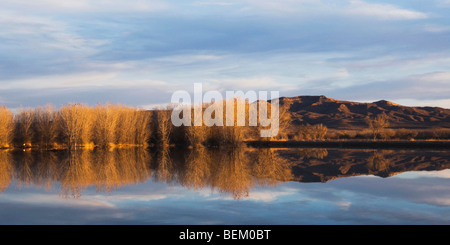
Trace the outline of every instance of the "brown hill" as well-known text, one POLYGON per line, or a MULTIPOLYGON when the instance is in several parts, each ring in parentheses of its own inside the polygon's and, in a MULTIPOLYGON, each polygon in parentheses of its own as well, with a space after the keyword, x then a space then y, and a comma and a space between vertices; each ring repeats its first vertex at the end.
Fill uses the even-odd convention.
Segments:
POLYGON ((294 124, 317 124, 321 123, 332 129, 355 129, 355 127, 366 127, 365 118, 375 116, 379 114, 384 113, 389 116, 390 128, 416 128, 416 129, 437 127, 442 128, 450 128, 450 109, 446 109, 437 107, 407 107, 383 100, 371 103, 365 103, 337 100, 323 96, 299 96, 297 97, 280 97, 280 106, 286 106, 290 112, 292 116, 294 124))

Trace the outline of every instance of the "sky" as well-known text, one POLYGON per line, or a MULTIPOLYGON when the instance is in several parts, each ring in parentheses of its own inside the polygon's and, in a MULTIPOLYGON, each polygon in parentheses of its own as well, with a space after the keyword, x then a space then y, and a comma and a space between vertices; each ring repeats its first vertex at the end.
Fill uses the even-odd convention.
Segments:
POLYGON ((421 1, 417 0, 382 1, 362 0, 180 0, 86 0, 70 1, 48 0, 1 0, 0 5, 0 104, 13 108, 52 104, 58 106, 68 103, 86 103, 92 105, 109 102, 148 108, 170 102, 172 93, 178 90, 193 91, 194 83, 202 83, 204 91, 213 90, 225 91, 234 90, 279 91, 281 96, 322 95, 337 99, 367 102, 383 99, 410 106, 438 106, 450 109, 450 0, 421 1))

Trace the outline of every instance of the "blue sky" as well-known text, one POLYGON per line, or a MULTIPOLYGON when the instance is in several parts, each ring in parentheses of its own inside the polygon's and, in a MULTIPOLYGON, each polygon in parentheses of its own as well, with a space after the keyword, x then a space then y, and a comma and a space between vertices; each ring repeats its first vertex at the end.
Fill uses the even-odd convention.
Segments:
POLYGON ((72 101, 92 104, 108 102, 147 107, 170 102, 171 93, 180 89, 193 91, 193 83, 203 83, 204 90, 279 90, 281 96, 322 95, 342 100, 373 101, 384 99, 406 105, 430 105, 450 108, 450 0, 415 1, 323 0, 286 0, 280 1, 258 0, 174 0, 170 1, 156 0, 88 0, 68 1, 46 0, 2 0, 0 4, 0 104, 13 108, 48 104, 61 105, 72 101))

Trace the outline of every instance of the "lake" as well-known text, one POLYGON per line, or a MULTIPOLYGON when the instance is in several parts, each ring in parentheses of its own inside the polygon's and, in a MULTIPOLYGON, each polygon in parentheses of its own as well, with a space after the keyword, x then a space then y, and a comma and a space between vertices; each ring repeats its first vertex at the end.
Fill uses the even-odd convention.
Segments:
POLYGON ((360 149, 291 148, 287 149, 253 148, 231 149, 200 149, 189 150, 166 149, 158 150, 126 149, 103 151, 99 150, 57 151, 0 151, 0 224, 179 224, 183 225, 212 224, 241 224, 245 225, 272 224, 450 224, 450 154, 448 150, 360 149))

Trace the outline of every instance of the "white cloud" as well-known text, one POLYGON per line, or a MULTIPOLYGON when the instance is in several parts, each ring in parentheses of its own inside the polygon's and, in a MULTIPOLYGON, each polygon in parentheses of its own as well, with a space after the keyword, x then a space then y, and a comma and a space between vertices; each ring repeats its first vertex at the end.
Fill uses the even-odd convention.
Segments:
POLYGON ((283 192, 275 191, 276 192, 267 191, 261 192, 263 191, 253 191, 255 192, 250 192, 249 196, 244 199, 248 200, 257 201, 267 202, 271 202, 276 201, 279 197, 284 196, 292 194, 287 192, 283 192))
POLYGON ((427 198, 426 200, 422 200, 426 203, 439 206, 450 206, 450 198, 440 197, 435 197, 433 198, 427 198))
POLYGON ((185 54, 183 55, 176 55, 166 56, 159 58, 155 59, 156 62, 163 62, 168 63, 172 65, 184 65, 197 63, 202 62, 212 62, 221 60, 225 58, 225 56, 208 54, 185 54))
POLYGON ((434 171, 412 171, 399 174, 395 176, 395 178, 410 179, 422 178, 426 177, 425 178, 431 177, 429 178, 441 178, 450 179, 450 169, 444 169, 446 170, 434 171))
POLYGON ((352 203, 347 201, 340 201, 336 203, 336 205, 345 210, 347 210, 351 207, 352 203))
POLYGON ((438 7, 443 7, 445 8, 450 7, 450 0, 435 0, 436 3, 438 7))
POLYGON ((103 86, 110 85, 110 80, 117 75, 114 73, 108 73, 104 72, 100 73, 93 73, 89 72, 87 73, 72 73, 61 75, 55 75, 43 76, 26 79, 17 80, 9 81, 7 85, 3 85, 0 90, 17 89, 25 88, 30 89, 38 89, 61 88, 90 87, 91 86, 103 86))
POLYGON ((449 32, 450 30, 450 26, 436 25, 426 25, 424 28, 425 31, 433 33, 438 33, 449 32))
POLYGON ((161 10, 168 8, 168 4, 166 2, 159 0, 130 0, 126 1, 118 0, 83 0, 71 1, 49 0, 36 0, 32 1, 22 0, 3 0, 0 4, 1 7, 8 8, 14 8, 31 11, 54 12, 137 12, 143 12, 161 10))
POLYGON ((107 200, 112 203, 116 203, 137 202, 148 202, 152 201, 165 199, 169 197, 168 195, 155 193, 156 194, 115 194, 110 196, 98 195, 91 195, 83 197, 86 198, 93 200, 101 200, 99 201, 107 200))
POLYGON ((313 4, 313 6, 322 5, 321 3, 317 1, 307 0, 288 0, 282 1, 260 0, 243 0, 249 5, 251 9, 259 9, 272 12, 295 13, 301 12, 305 10, 304 4, 313 4))
POLYGON ((96 47, 106 44, 106 41, 95 39, 89 39, 77 34, 71 30, 68 24, 51 18, 18 11, 4 10, 0 9, 0 38, 11 41, 1 43, 0 48, 7 52, 17 49, 23 52, 18 54, 34 57, 30 54, 35 54, 40 56, 52 55, 62 60, 56 60, 57 62, 65 61, 62 59, 69 59, 86 57, 97 52, 96 47))
POLYGON ((347 70, 346 68, 342 68, 340 69, 332 75, 334 76, 332 77, 339 78, 346 78, 350 76, 350 74, 347 70))
POLYGON ((236 3, 221 1, 196 1, 198 2, 194 2, 193 5, 198 6, 210 5, 223 6, 230 6, 235 4, 236 3))
POLYGON ((411 106, 423 107, 426 106, 434 106, 443 108, 450 109, 450 99, 445 99, 427 100, 407 99, 399 99, 397 100, 393 100, 394 103, 411 106))
POLYGON ((61 198, 60 196, 53 194, 42 194, 37 193, 33 194, 29 194, 9 195, 7 196, 8 202, 25 203, 30 204, 30 203, 38 205, 55 206, 59 205, 72 206, 99 207, 104 208, 115 208, 115 205, 105 200, 93 199, 86 198, 72 199, 61 198))
POLYGON ((380 4, 368 3, 363 1, 357 0, 350 0, 350 4, 343 12, 353 15, 361 16, 366 17, 374 17, 387 20, 405 20, 424 19, 428 18, 428 14, 417 11, 399 8, 399 7, 389 4, 380 4))
POLYGON ((256 91, 286 91, 296 89, 298 85, 288 83, 284 83, 280 81, 273 77, 267 76, 259 76, 255 77, 229 78, 219 79, 210 79, 213 83, 206 85, 206 89, 212 90, 227 91, 234 91, 241 90, 244 92, 251 90, 256 91))
POLYGON ((361 0, 353 0, 329 2, 310 0, 290 0, 282 1, 260 0, 245 0, 248 6, 245 10, 253 10, 257 9, 265 11, 266 13, 287 14, 302 14, 299 16, 310 16, 319 14, 326 15, 332 15, 355 16, 366 18, 375 18, 385 20, 406 20, 425 19, 429 17, 428 14, 418 11, 406 9, 390 4, 369 3, 361 0))
MULTIPOLYGON (((449 83, 450 79, 450 72, 445 72, 439 71, 441 72, 435 72, 424 74, 417 76, 417 80, 421 81, 422 82, 431 82, 429 81, 437 82, 441 82, 447 84, 449 83)), ((449 86, 450 88, 450 85, 449 86)))
POLYGON ((4 90, 5 91, 12 89, 33 89, 40 90, 38 89, 78 88, 85 88, 87 89, 96 87, 111 88, 115 87, 118 88, 139 88, 146 89, 150 87, 154 90, 165 90, 176 87, 181 88, 186 87, 181 84, 170 84, 164 81, 139 78, 127 78, 127 73, 123 74, 117 72, 107 71, 100 71, 98 72, 86 72, 70 73, 59 75, 53 75, 37 76, 30 78, 23 79, 9 80, 0 88, 0 91, 4 90))

